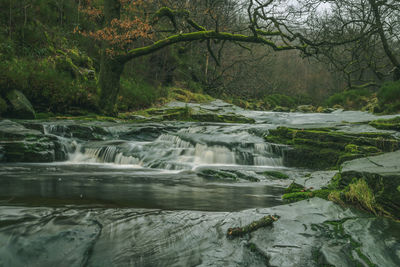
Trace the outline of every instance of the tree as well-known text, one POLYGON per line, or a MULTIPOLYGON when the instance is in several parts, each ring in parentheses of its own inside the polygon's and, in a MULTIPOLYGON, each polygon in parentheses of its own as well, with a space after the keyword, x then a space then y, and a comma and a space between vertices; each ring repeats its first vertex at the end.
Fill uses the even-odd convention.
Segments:
MULTIPOLYGON (((105 113, 115 113, 115 105, 120 85, 119 84, 121 74, 126 63, 135 58, 150 54, 161 49, 174 44, 184 42, 205 41, 208 45, 210 40, 227 41, 238 43, 254 43, 267 46, 276 51, 296 49, 306 51, 307 47, 306 40, 299 34, 288 30, 281 21, 273 16, 276 12, 276 6, 285 1, 276 1, 272 0, 264 1, 248 1, 247 10, 247 19, 248 27, 241 33, 232 32, 228 29, 222 31, 217 27, 210 30, 193 20, 189 11, 185 9, 172 9, 164 6, 154 12, 147 1, 138 0, 134 1, 124 0, 104 0, 102 5, 98 5, 93 1, 87 0, 83 9, 84 13, 98 21, 102 21, 103 27, 94 31, 80 32, 102 42, 99 81, 101 91, 100 104, 105 113), (169 22, 171 29, 165 29, 165 23, 169 22), (163 22, 163 27, 157 28, 163 22)), ((283 9, 278 12, 283 13, 283 9)))
POLYGON ((328 5, 321 9, 321 1, 305 0, 302 6, 312 13, 307 22, 308 36, 314 44, 318 44, 316 56, 330 63, 335 69, 343 72, 346 77, 349 87, 354 87, 354 81, 363 86, 374 85, 382 82, 389 77, 394 80, 400 80, 400 51, 399 47, 400 25, 400 2, 396 0, 332 0, 324 2, 328 5))

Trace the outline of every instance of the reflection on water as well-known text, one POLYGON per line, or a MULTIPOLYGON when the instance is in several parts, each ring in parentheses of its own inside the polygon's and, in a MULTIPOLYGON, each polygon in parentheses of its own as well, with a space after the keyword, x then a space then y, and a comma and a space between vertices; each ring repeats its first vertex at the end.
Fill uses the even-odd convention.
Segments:
POLYGON ((78 165, 68 164, 15 164, 13 165, 1 165, 0 170, 2 185, 0 189, 0 195, 3 203, 56 206, 63 204, 111 206, 121 207, 154 208, 173 210, 178 209, 220 211, 231 211, 242 210, 247 208, 273 206, 281 203, 280 196, 287 181, 274 181, 255 183, 244 181, 235 184, 230 180, 217 182, 200 177, 194 172, 184 172, 157 170, 141 168, 135 168, 125 165, 116 167, 111 165, 106 166, 98 164, 87 165, 83 164, 78 165))

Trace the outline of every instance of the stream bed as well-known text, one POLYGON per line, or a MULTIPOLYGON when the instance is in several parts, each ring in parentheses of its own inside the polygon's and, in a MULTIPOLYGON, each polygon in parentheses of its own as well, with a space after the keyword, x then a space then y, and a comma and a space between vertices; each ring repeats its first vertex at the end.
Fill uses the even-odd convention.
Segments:
MULTIPOLYGON (((306 176, 316 179, 315 186, 319 183, 328 183, 336 171, 318 172, 284 166, 281 150, 283 146, 266 143, 263 137, 278 126, 309 128, 334 126, 343 131, 379 131, 364 123, 377 117, 364 112, 338 111, 328 114, 283 113, 247 111, 219 102, 207 105, 193 104, 193 108, 233 112, 256 120, 255 124, 212 123, 202 122, 163 122, 131 123, 63 120, 53 121, 28 121, 18 122, 33 134, 41 134, 58 140, 64 159, 52 162, 30 163, 22 162, 0 163, 0 266, 312 266, 400 266, 400 223, 349 208, 344 208, 329 201, 317 198, 286 205, 281 198, 286 187, 306 176), (272 227, 265 227, 237 239, 229 239, 226 235, 228 228, 246 225, 267 215, 280 216, 272 227), (285 174, 288 178, 270 176, 271 171, 285 174)), ((17 127, 16 122, 4 122, 9 129, 17 127)), ((171 103, 176 107, 182 103, 171 103)))

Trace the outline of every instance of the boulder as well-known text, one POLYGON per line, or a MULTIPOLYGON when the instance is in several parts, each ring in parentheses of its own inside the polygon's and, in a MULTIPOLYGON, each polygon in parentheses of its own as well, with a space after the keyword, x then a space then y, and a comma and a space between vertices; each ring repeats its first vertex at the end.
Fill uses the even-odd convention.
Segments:
POLYGON ((23 93, 17 90, 11 90, 7 95, 6 97, 10 105, 8 112, 8 115, 11 117, 21 119, 35 119, 35 112, 30 102, 25 96, 23 93))
POLYGON ((277 106, 275 107, 274 107, 272 111, 277 112, 290 112, 290 108, 287 107, 277 106))
POLYGON ((49 162, 65 160, 67 156, 65 149, 57 137, 43 134, 39 131, 34 129, 29 129, 18 123, 7 120, 2 120, 0 123, 0 162, 49 162))
POLYGON ((296 111, 299 112, 307 113, 311 113, 315 111, 315 107, 311 105, 301 105, 297 107, 296 111))
POLYGON ((373 133, 368 132, 360 133, 350 133, 337 131, 333 128, 300 129, 281 127, 275 129, 271 129, 265 139, 271 143, 289 145, 287 146, 278 146, 283 155, 285 165, 293 167, 303 167, 320 170, 325 169, 335 168, 345 161, 372 155, 377 155, 383 152, 391 152, 400 149, 400 141, 392 136, 390 133, 373 133))
POLYGON ((399 192, 400 184, 400 151, 388 153, 377 156, 362 158, 346 162, 341 167, 341 184, 343 187, 353 183, 355 179, 363 179, 373 193, 376 203, 381 206, 386 214, 390 214, 397 219, 400 219, 400 190, 399 192))

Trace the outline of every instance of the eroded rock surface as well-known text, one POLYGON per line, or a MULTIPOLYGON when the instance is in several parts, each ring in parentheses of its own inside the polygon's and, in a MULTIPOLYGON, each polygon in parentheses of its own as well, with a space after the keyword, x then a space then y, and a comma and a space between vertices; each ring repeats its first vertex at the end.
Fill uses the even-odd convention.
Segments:
POLYGON ((344 209, 334 203, 316 198, 289 205, 278 206, 271 208, 255 209, 232 213, 220 212, 173 211, 126 209, 66 209, 10 207, 4 206, 0 207, 0 265, 9 266, 48 266, 61 262, 71 266, 118 266, 122 265, 141 266, 322 266, 354 266, 359 265, 398 266, 400 262, 400 225, 387 219, 371 217, 348 209, 344 209), (265 216, 277 214, 281 217, 271 226, 264 227, 242 237, 231 240, 226 237, 227 228, 246 225, 265 216))

